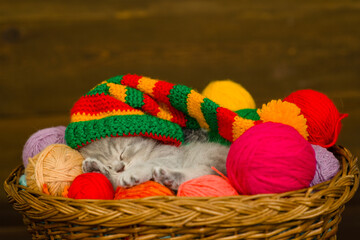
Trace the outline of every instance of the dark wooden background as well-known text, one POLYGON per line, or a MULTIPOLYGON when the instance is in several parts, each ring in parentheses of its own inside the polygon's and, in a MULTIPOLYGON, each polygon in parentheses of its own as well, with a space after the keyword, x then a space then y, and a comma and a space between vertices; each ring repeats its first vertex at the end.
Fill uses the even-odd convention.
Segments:
MULTIPOLYGON (((75 101, 84 93, 101 81, 118 74, 133 73, 183 84, 202 90, 209 81, 229 78, 242 84, 253 96, 258 106, 272 99, 283 98, 296 89, 311 88, 327 94, 335 103, 341 112, 349 113, 349 117, 343 121, 343 128, 338 143, 347 147, 357 156, 360 152, 359 128, 360 118, 360 2, 347 0, 337 1, 330 0, 298 1, 277 0, 269 1, 161 1, 67 1, 0 1, 0 145, 1 161, 0 176, 3 181, 13 168, 21 163, 22 148, 28 137, 37 130, 48 127, 68 124, 69 111, 75 101)), ((10 207, 2 190, 0 194, 0 239, 31 239, 21 221, 21 216, 10 207)), ((360 198, 358 192, 345 209, 338 235, 339 239, 358 239, 360 224, 360 198)))

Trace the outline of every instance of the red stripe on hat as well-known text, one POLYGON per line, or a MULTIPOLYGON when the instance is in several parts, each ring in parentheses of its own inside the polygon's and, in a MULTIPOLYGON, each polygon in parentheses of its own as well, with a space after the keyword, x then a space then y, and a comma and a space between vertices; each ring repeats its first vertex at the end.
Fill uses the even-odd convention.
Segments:
POLYGON ((95 114, 103 112, 111 111, 115 110, 128 111, 134 110, 135 109, 124 103, 108 95, 102 94, 97 94, 95 95, 83 96, 76 102, 71 110, 71 115, 78 113, 95 114))
POLYGON ((233 135, 232 128, 234 120, 237 115, 236 113, 226 108, 220 107, 217 108, 217 112, 218 130, 220 135, 231 142, 233 142, 233 135))
POLYGON ((135 136, 140 136, 149 137, 160 141, 164 143, 164 144, 168 144, 178 146, 180 146, 182 142, 177 139, 173 138, 169 136, 162 136, 162 135, 145 132, 141 132, 137 134, 136 133, 132 134, 124 134, 126 133, 120 134, 122 135, 117 134, 118 138, 120 136, 125 137, 130 136, 128 137, 135 136))
POLYGON ((121 84, 124 85, 134 88, 137 88, 138 83, 139 85, 139 80, 143 77, 141 76, 140 76, 133 74, 126 74, 128 75, 124 75, 121 81, 121 84))
POLYGON ((156 116, 160 111, 159 106, 155 100, 148 96, 149 95, 144 94, 144 105, 142 106, 142 110, 151 115, 156 116))
POLYGON ((158 81, 153 89, 153 94, 154 98, 169 105, 170 105, 170 102, 168 96, 170 94, 170 90, 176 85, 171 83, 163 81, 158 81))
POLYGON ((151 133, 144 132, 146 133, 142 133, 141 135, 155 139, 161 141, 166 144, 170 144, 173 145, 178 146, 182 143, 179 140, 172 138, 169 136, 163 136, 158 134, 154 134, 150 132, 151 133))
POLYGON ((175 123, 176 123, 182 127, 185 127, 186 125, 187 120, 185 114, 182 112, 178 110, 170 105, 168 105, 169 110, 172 116, 171 121, 175 123))

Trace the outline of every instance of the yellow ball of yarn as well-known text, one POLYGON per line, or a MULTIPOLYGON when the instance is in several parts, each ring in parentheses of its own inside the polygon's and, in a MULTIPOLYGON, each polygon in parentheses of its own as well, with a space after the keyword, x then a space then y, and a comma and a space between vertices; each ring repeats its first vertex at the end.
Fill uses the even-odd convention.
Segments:
POLYGON ((221 80, 215 81, 209 83, 205 88, 202 93, 206 97, 215 102, 221 106, 229 109, 233 111, 250 108, 251 109, 256 108, 255 102, 249 92, 239 84, 233 81, 229 80, 221 80))
POLYGON ((29 163, 26 168, 25 171, 27 186, 31 189, 44 192, 44 186, 50 195, 57 196, 62 196, 64 189, 69 187, 76 176, 82 174, 82 163, 84 159, 80 153, 66 145, 62 144, 53 144, 48 146, 42 151, 32 158, 29 158, 29 163))

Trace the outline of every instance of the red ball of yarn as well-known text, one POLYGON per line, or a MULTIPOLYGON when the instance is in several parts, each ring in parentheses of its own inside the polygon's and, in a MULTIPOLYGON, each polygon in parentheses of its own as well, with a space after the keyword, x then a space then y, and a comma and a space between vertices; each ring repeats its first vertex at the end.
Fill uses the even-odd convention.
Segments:
POLYGON ((314 90, 306 89, 308 90, 299 90, 292 93, 287 97, 283 100, 288 102, 293 103, 301 109, 301 113, 307 120, 307 130, 309 134, 308 141, 313 144, 322 146, 326 148, 330 147, 336 143, 339 134, 341 129, 341 120, 349 115, 347 114, 340 114, 333 102, 324 94, 314 90))
POLYGON ((216 175, 205 175, 185 182, 180 185, 176 196, 189 197, 214 197, 229 196, 238 195, 237 191, 234 188, 229 182, 228 180, 216 175))
POLYGON ((159 183, 152 181, 148 181, 141 184, 128 188, 118 187, 116 190, 114 199, 116 200, 121 199, 130 199, 143 198, 153 196, 174 196, 174 193, 168 188, 159 183))
POLYGON ((101 173, 92 172, 90 173, 84 173, 76 177, 69 188, 67 196, 70 198, 79 199, 99 199, 110 200, 114 198, 114 190, 112 185, 110 181, 101 173))

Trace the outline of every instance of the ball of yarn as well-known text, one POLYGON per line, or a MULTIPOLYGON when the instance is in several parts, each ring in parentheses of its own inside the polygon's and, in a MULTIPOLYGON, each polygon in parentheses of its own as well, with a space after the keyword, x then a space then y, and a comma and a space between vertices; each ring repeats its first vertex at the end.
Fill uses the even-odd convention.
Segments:
POLYGON ((315 175, 310 185, 311 186, 327 181, 332 179, 340 169, 340 165, 339 160, 335 157, 333 153, 327 150, 327 149, 317 145, 312 145, 313 149, 315 150, 316 162, 316 170, 315 175))
POLYGON ((112 200, 114 197, 114 190, 112 185, 110 181, 103 174, 95 172, 91 172, 89 173, 84 173, 76 177, 72 183, 68 190, 68 197, 76 199, 93 199, 112 200))
POLYGON ((292 127, 279 123, 268 122, 256 125, 248 130, 235 141, 230 147, 226 164, 228 178, 237 191, 241 194, 248 195, 266 193, 278 193, 301 189, 309 186, 315 174, 316 163, 315 154, 311 144, 307 141, 292 127))
POLYGON ((27 187, 26 178, 25 174, 24 174, 20 177, 19 182, 19 184, 23 186, 27 187))
POLYGON ((235 111, 238 115, 239 116, 245 119, 248 119, 256 121, 261 119, 260 118, 260 117, 257 112, 257 109, 242 109, 235 111))
POLYGON ((116 189, 115 196, 114 200, 123 199, 132 199, 143 198, 153 196, 174 196, 174 193, 168 188, 159 183, 152 181, 148 181, 141 184, 128 188, 119 187, 116 189))
POLYGON ((341 120, 349 115, 346 114, 340 114, 333 102, 324 94, 314 90, 306 89, 308 90, 302 90, 296 91, 292 93, 283 100, 285 101, 293 103, 298 106, 301 110, 301 114, 307 119, 307 123, 309 136, 308 141, 313 144, 319 145, 323 147, 327 148, 335 144, 341 129, 341 120))
POLYGON ((62 126, 58 126, 56 127, 46 128, 38 131, 31 135, 29 139, 27 141, 24 146, 22 155, 23 161, 24 166, 26 167, 28 163, 28 158, 33 157, 40 152, 46 147, 52 144, 65 144, 65 131, 66 127, 62 126))
POLYGON ((82 174, 82 163, 84 159, 80 153, 66 145, 62 144, 53 144, 48 146, 42 151, 32 158, 29 158, 29 163, 25 169, 26 181, 29 188, 39 191, 44 190, 44 185, 47 187, 49 194, 56 196, 62 196, 65 187, 69 187, 76 176, 82 174))
POLYGON ((193 197, 214 197, 229 196, 238 195, 237 191, 234 188, 229 182, 229 181, 219 176, 215 175, 205 175, 185 182, 180 185, 176 196, 193 197))
POLYGON ((249 92, 239 84, 233 81, 229 80, 221 80, 215 81, 209 83, 205 88, 201 94, 215 102, 221 106, 229 109, 233 111, 246 108, 252 108, 252 109, 256 108, 255 102, 249 92))

